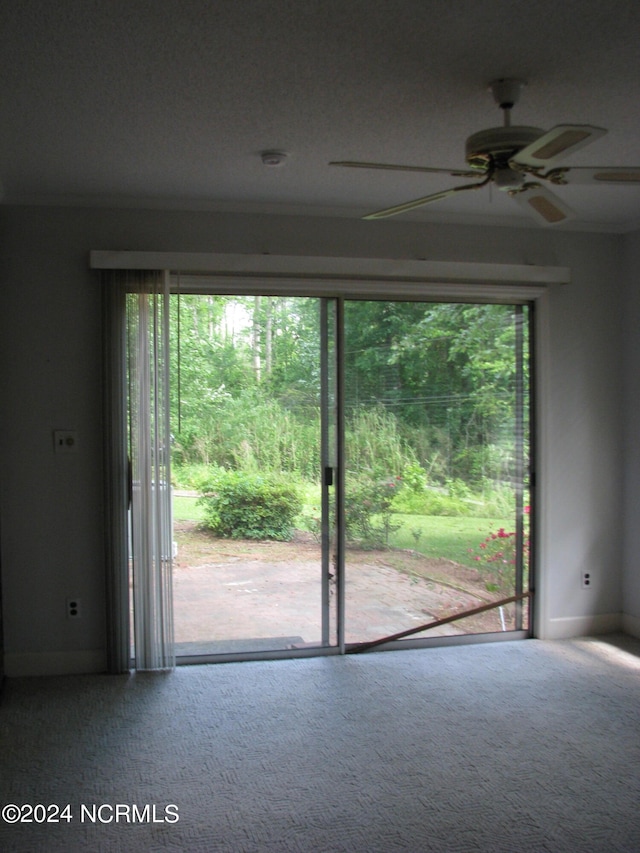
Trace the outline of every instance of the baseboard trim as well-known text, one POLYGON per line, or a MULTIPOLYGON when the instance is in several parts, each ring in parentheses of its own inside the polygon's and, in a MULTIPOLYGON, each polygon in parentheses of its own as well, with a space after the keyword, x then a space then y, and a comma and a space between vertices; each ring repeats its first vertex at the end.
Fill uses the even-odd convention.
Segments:
POLYGON ((630 614, 622 614, 622 629, 625 633, 635 637, 640 638, 640 618, 633 616, 630 614))
POLYGON ((570 617, 548 620, 543 630, 539 635, 539 639, 551 640, 562 639, 570 639, 576 637, 611 633, 617 631, 623 630, 623 616, 619 613, 612 613, 579 617, 570 617))
MULTIPOLYGON (((105 672, 107 667, 106 652, 102 650, 88 650, 72 652, 21 653, 5 652, 5 677, 22 677, 98 673, 105 672)), ((548 620, 544 630, 537 635, 539 639, 552 640, 611 633, 618 631, 640 638, 640 618, 627 614, 614 613, 582 617, 571 617, 548 620)))
POLYGON ((5 652, 5 676, 10 677, 41 676, 75 674, 98 673, 106 671, 106 652, 102 650, 87 650, 72 652, 20 653, 5 652))

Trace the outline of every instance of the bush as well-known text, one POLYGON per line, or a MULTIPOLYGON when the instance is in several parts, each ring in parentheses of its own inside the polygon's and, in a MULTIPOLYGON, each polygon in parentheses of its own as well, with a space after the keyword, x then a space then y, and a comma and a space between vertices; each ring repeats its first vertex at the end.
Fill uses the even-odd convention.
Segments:
POLYGON ((405 471, 404 479, 408 487, 398 494, 393 503, 393 510, 398 513, 431 516, 467 517, 471 516, 486 517, 507 517, 513 513, 515 505, 515 498, 513 488, 506 486, 495 486, 487 480, 481 492, 474 493, 465 482, 459 479, 447 480, 446 487, 420 486, 418 480, 418 487, 412 483, 412 473, 405 471))
POLYGON ((296 488, 275 475, 262 475, 231 471, 222 471, 215 476, 198 503, 204 507, 205 518, 204 525, 220 537, 239 539, 275 540, 286 541, 291 539, 293 534, 293 521, 302 508, 302 500, 296 488))
POLYGON ((392 522, 392 502, 402 487, 402 478, 398 475, 377 481, 367 477, 347 477, 345 493, 345 524, 347 541, 357 543, 364 547, 388 546, 390 535, 398 530, 400 526, 392 522))
POLYGON ((427 483, 426 473, 423 467, 417 463, 408 463, 405 467, 402 475, 404 484, 413 494, 421 494, 425 491, 427 483))
MULTIPOLYGON (((479 553, 474 553, 474 549, 469 549, 469 553, 473 555, 473 560, 478 564, 478 568, 485 578, 486 589, 491 592, 498 592, 506 596, 513 595, 515 591, 516 553, 517 542, 516 533, 501 528, 496 532, 490 532, 478 546, 479 553)), ((529 506, 525 506, 522 551, 524 571, 527 575, 530 552, 529 506)))

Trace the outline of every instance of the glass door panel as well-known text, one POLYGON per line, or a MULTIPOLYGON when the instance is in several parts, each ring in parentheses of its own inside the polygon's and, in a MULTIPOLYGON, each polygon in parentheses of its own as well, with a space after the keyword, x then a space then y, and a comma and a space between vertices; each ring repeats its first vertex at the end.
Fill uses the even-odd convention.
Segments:
POLYGON ((527 599, 513 600, 528 589, 528 493, 525 487, 529 465, 528 373, 529 348, 527 306, 368 301, 346 301, 344 330, 345 586, 345 643, 373 641, 438 622, 418 637, 517 630, 528 628, 527 599), (465 612, 470 614, 460 622, 450 618, 465 612))
POLYGON ((173 296, 173 367, 172 434, 174 541, 174 615, 177 655, 208 655, 294 649, 335 644, 334 570, 331 556, 333 504, 335 374, 334 315, 320 299, 291 297, 183 295, 173 296))

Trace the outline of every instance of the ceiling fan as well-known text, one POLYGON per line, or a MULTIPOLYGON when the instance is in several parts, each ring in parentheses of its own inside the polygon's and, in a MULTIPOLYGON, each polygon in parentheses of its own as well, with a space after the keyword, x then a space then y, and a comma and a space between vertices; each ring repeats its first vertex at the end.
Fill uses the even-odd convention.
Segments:
POLYGON ((619 186, 640 185, 640 167, 569 167, 558 164, 559 158, 574 153, 607 133, 605 129, 588 125, 558 125, 548 131, 533 127, 511 125, 511 110, 519 100, 524 81, 511 78, 494 80, 489 87, 504 116, 503 126, 480 131, 471 135, 466 142, 466 161, 469 168, 461 170, 352 161, 334 161, 329 164, 333 166, 433 173, 445 173, 458 178, 482 178, 474 183, 468 183, 368 214, 363 219, 382 219, 415 209, 463 191, 475 190, 490 184, 507 193, 545 226, 558 224, 576 215, 549 187, 573 184, 614 184, 619 186))

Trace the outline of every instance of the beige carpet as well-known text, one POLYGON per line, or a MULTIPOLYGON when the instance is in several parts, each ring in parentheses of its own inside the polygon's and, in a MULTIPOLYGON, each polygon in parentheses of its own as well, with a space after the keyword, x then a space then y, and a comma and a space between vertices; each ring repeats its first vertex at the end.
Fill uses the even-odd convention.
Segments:
POLYGON ((146 851, 317 853, 392 853, 397 850, 418 853, 636 853, 640 848, 640 641, 616 636, 602 639, 555 642, 526 641, 337 657, 183 667, 173 673, 8 680, 0 708, 0 806, 0 850, 32 853, 62 851, 146 851), (17 816, 37 822, 9 822, 17 816))

